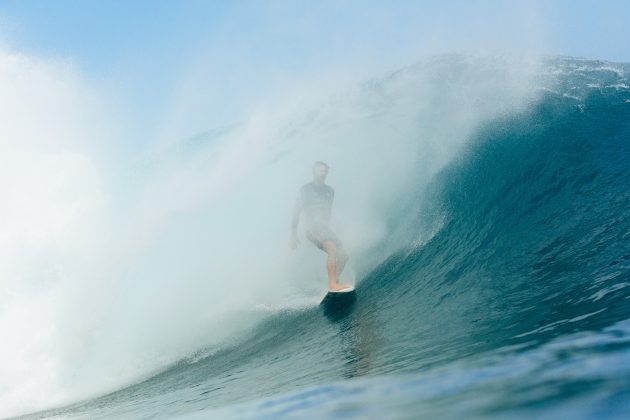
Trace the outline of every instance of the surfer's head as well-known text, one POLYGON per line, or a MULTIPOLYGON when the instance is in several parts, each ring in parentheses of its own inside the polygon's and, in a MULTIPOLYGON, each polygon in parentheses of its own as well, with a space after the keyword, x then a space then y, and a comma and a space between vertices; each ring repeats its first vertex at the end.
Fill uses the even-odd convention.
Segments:
POLYGON ((314 181, 321 184, 325 183, 326 178, 328 174, 329 168, 329 166, 325 163, 321 161, 316 161, 318 162, 315 162, 312 169, 314 181))

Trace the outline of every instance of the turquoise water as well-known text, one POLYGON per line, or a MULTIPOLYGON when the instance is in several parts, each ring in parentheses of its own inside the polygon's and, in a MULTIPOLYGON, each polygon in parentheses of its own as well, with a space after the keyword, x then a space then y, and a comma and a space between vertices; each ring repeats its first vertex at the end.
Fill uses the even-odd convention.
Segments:
POLYGON ((528 418, 624 418, 630 406, 630 211, 630 65, 566 58, 544 59, 534 88, 541 97, 521 109, 505 112, 480 123, 451 161, 428 181, 407 189, 385 225, 388 231, 397 233, 392 251, 375 266, 357 264, 356 300, 344 308, 324 310, 316 305, 273 313, 229 345, 184 359, 144 381, 99 398, 26 417, 30 418, 267 418, 287 417, 372 418, 465 417, 528 418))

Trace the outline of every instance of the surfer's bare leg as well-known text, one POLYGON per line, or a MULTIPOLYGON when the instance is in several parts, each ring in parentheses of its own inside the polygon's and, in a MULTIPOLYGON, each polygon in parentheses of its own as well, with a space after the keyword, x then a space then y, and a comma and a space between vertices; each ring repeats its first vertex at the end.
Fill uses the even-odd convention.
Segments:
MULTIPOLYGON (((327 253, 327 268, 328 276, 329 290, 334 291, 341 290, 345 288, 349 287, 349 285, 337 283, 339 270, 337 262, 337 251, 336 247, 333 242, 327 240, 322 243, 323 250, 327 253)), ((345 266, 345 261, 343 263, 345 266)), ((343 265, 341 267, 343 270, 343 265)))
POLYGON ((343 249, 337 249, 337 257, 336 261, 337 265, 337 277, 339 277, 342 272, 343 271, 348 260, 348 256, 347 255, 343 249))

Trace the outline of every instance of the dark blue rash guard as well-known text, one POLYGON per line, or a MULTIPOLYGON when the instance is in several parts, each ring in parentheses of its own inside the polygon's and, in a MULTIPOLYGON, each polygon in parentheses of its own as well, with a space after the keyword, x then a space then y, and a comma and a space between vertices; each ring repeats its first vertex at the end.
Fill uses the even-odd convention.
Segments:
POLYGON ((334 198, 334 191, 330 186, 323 184, 318 184, 314 182, 310 182, 301 188, 299 197, 300 205, 304 213, 305 224, 308 228, 327 227, 330 222, 332 205, 334 198))
MULTIPOLYGON (((311 182, 302 186, 296 205, 296 215, 303 211, 307 238, 320 248, 323 249, 323 241, 332 241, 341 252, 342 246, 341 242, 335 234, 330 230, 329 226, 334 195, 334 191, 329 185, 311 182)), ((294 233, 297 232, 299 217, 294 216, 292 228, 294 233)))

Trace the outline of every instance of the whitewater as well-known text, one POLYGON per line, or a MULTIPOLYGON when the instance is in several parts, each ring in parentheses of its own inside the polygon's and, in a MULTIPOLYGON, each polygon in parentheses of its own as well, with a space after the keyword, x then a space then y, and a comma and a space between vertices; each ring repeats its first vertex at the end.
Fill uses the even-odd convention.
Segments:
POLYGON ((131 159, 112 151, 102 111, 63 68, 49 68, 26 57, 2 56, 0 82, 3 89, 0 193, 6 204, 0 211, 0 330, 5 344, 0 351, 0 417, 47 418, 262 418, 295 417, 401 418, 522 417, 621 418, 630 408, 630 174, 630 65, 577 58, 452 54, 426 58, 404 68, 321 95, 291 97, 253 113, 236 125, 216 128, 176 141, 151 144, 131 159), (351 256, 345 280, 356 283, 356 302, 341 313, 329 313, 318 306, 327 286, 323 254, 305 240, 295 253, 288 248, 292 207, 300 186, 309 181, 311 164, 320 159, 330 164, 329 184, 336 190, 332 224, 351 256), (80 116, 63 109, 86 109, 80 116))

